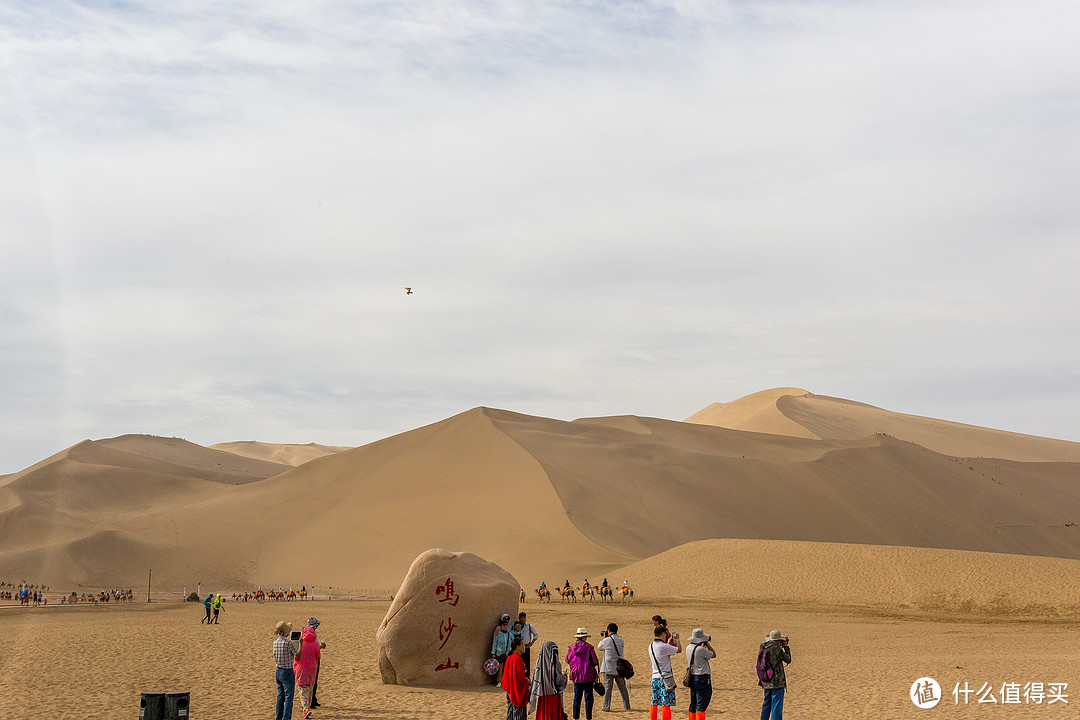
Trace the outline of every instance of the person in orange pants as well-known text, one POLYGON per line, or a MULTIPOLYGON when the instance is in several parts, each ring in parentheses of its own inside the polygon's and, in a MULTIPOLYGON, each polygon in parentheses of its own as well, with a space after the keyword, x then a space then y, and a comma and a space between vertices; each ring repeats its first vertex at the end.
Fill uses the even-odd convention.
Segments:
POLYGON ((715 657, 715 652, 710 643, 712 637, 705 634, 701 628, 695 628, 690 636, 686 650, 687 659, 690 675, 689 679, 690 697, 689 720, 704 720, 712 693, 709 659, 715 657))
POLYGON ((671 720, 672 709, 676 704, 674 675, 671 665, 671 657, 682 650, 678 632, 671 634, 665 626, 657 625, 654 629, 654 640, 649 647, 650 661, 652 665, 652 698, 650 708, 650 720, 658 720, 658 709, 660 709, 662 720, 671 720), (670 638, 666 643, 664 637, 670 638))

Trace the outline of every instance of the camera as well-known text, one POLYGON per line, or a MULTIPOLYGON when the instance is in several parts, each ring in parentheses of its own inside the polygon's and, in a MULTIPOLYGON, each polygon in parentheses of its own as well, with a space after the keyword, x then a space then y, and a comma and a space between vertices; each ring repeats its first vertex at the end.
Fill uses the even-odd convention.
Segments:
POLYGON ((290 633, 290 641, 297 642, 301 640, 301 631, 295 631, 295 630, 290 633))
POLYGON ((600 633, 601 638, 602 637, 606 637, 608 635, 608 631, 607 630, 602 630, 600 633))

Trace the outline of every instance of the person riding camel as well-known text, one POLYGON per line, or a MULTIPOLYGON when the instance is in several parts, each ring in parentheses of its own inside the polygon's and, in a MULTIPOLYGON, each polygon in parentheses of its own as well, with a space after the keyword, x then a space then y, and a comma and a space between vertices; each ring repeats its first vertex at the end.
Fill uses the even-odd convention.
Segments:
POLYGON ((584 580, 583 587, 583 594, 587 594, 588 591, 590 586, 588 579, 587 578, 584 580))
POLYGON ((608 587, 608 581, 606 577, 605 577, 602 582, 601 589, 609 588, 608 587))

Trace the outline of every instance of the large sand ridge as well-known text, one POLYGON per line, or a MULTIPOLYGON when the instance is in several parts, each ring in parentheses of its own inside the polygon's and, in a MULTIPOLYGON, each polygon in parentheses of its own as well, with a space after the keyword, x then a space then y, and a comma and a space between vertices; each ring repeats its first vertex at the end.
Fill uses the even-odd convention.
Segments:
MULTIPOLYGON (((550 584, 632 580, 639 603, 631 607, 527 605, 538 627, 565 643, 579 624, 597 630, 614 618, 643 654, 652 612, 661 612, 686 633, 700 625, 719 639, 712 714, 755 718, 759 694, 750 667, 757 642, 774 626, 792 635, 796 655, 788 706, 802 717, 912 717, 908 688, 920 675, 932 675, 951 691, 955 682, 1074 682, 1069 670, 1080 585, 1080 444, 894 413, 860 403, 783 387, 705 408, 683 422, 628 416, 561 421, 480 407, 428 426, 356 448, 247 442, 203 447, 180 439, 138 435, 82 442, 18 473, 0 477, 0 581, 49 584, 49 607, 0 609, 11 642, 2 664, 0 705, 13 717, 26 717, 20 688, 34 712, 56 717, 103 717, 137 707, 139 691, 178 689, 193 692, 193 717, 233 717, 266 713, 272 702, 269 628, 278 620, 320 615, 330 648, 324 717, 428 716, 446 718, 503 715, 503 696, 492 690, 445 692, 381 686, 375 664, 374 632, 412 559, 432 546, 472 552, 506 567, 529 592, 543 579, 550 584), (336 588, 334 603, 229 603, 221 627, 199 626, 200 607, 178 603, 182 591, 197 585, 227 594, 263 587, 336 588), (151 571, 155 604, 57 607, 59 594, 131 587, 143 598, 151 571), (864 653, 874 657, 876 683, 854 693, 848 658, 864 653)), ((1008 706, 1009 717, 1059 717, 1065 704, 1008 706)), ((954 717, 975 717, 986 705, 953 706, 951 694, 942 703, 954 717)), ((635 682, 633 703, 645 709, 646 684, 635 682)))

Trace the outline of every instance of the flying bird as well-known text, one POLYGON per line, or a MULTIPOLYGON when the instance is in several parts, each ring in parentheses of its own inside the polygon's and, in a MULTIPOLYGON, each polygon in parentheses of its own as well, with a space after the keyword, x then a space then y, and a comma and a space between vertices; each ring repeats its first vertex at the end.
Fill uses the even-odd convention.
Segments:
POLYGON ((411 287, 405 287, 406 293, 408 295, 414 294, 413 293, 411 287))

